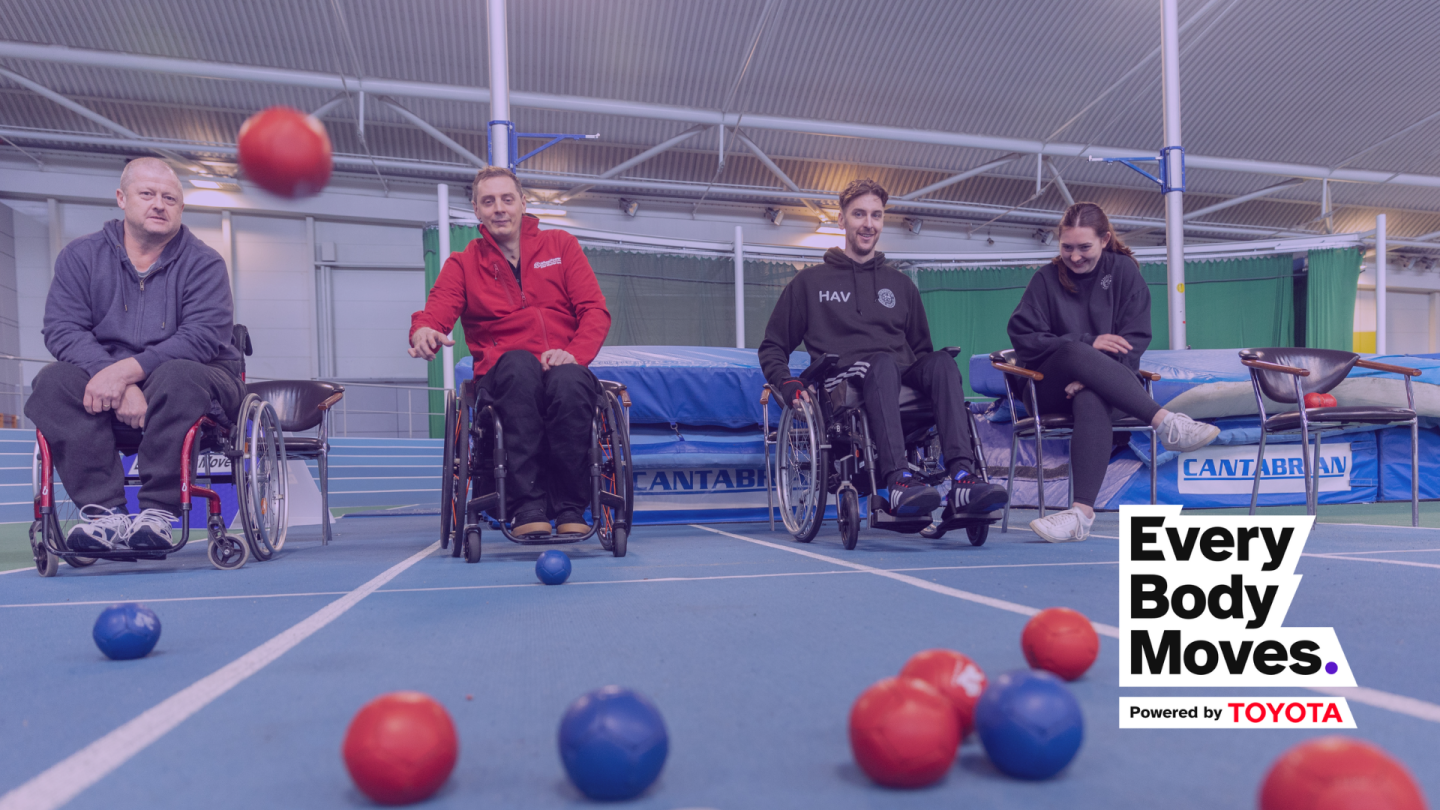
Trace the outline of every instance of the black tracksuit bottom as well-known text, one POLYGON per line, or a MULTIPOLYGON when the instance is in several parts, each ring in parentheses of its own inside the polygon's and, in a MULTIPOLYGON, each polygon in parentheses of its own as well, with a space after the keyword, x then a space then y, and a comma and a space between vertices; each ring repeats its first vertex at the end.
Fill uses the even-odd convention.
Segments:
POLYGON ((1074 502, 1092 507, 1102 485, 1113 445, 1113 420, 1116 413, 1133 417, 1149 423, 1160 409, 1147 393, 1134 372, 1117 359, 1085 343, 1067 342, 1035 369, 1045 376, 1035 389, 1041 414, 1069 413, 1073 415, 1074 425, 1070 446, 1070 467, 1073 478, 1074 502), (1066 396, 1065 387, 1076 380, 1085 386, 1072 399, 1066 396))
MULTIPOLYGON (((574 363, 543 370, 539 360, 528 351, 514 350, 504 353, 490 371, 481 377, 478 388, 495 406, 503 426, 507 463, 507 514, 519 523, 559 518, 578 519, 590 505, 591 486, 589 467, 593 417, 599 394, 599 381, 587 367, 574 363)), ((483 478, 488 478, 490 470, 482 468, 483 478)))
MULTIPOLYGON (((83 406, 84 391, 92 376, 74 364, 55 361, 36 374, 24 412, 45 437, 61 480, 76 508, 92 504, 125 510, 124 475, 117 449, 115 429, 130 430, 112 410, 90 415, 83 406)), ((233 421, 244 396, 244 386, 238 378, 225 369, 188 360, 170 360, 161 364, 139 385, 148 403, 144 428, 138 451, 141 485, 139 495, 140 509, 157 508, 176 514, 180 512, 181 453, 185 435, 199 418, 208 414, 214 404, 233 421)))
POLYGON ((902 371, 889 354, 878 354, 865 358, 870 364, 861 384, 862 397, 872 438, 877 448, 877 467, 883 475, 879 482, 881 486, 887 485, 894 474, 907 469, 904 435, 899 407, 899 395, 902 384, 923 393, 931 400, 943 456, 950 473, 959 468, 977 474, 961 373, 954 359, 944 352, 932 352, 902 371))

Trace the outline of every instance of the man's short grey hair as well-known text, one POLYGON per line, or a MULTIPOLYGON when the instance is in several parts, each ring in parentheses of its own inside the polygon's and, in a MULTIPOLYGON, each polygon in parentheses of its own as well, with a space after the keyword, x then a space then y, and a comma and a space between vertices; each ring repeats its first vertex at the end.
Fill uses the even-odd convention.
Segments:
POLYGON ((120 180, 120 187, 123 192, 134 180, 135 172, 146 168, 161 169, 168 173, 175 181, 176 185, 180 186, 180 180, 172 167, 165 161, 158 158, 146 157, 132 160, 128 162, 122 172, 120 180))

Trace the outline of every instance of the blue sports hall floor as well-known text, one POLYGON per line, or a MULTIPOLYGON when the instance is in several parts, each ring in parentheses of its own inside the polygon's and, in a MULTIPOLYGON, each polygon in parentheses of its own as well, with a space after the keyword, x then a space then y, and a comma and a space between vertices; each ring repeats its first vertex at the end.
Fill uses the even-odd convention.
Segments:
MULTIPOLYGON (((624 559, 612 558, 595 543, 566 547, 575 564, 570 582, 557 588, 537 584, 532 565, 539 552, 487 532, 483 560, 472 566, 437 549, 437 516, 347 517, 336 522, 336 542, 322 548, 316 527, 296 530, 278 558, 228 573, 211 568, 199 543, 162 563, 102 563, 45 580, 23 567, 0 576, 0 807, 344 808, 371 805, 346 775, 339 751, 348 721, 361 705, 385 691, 420 689, 444 703, 460 730, 460 756, 452 778, 425 807, 548 808, 589 804, 567 781, 556 750, 560 715, 576 696, 607 683, 629 686, 653 698, 668 724, 671 753, 657 784, 631 804, 646 808, 1250 808, 1270 762, 1314 731, 1122 731, 1117 728, 1118 664, 1114 638, 1104 638, 1098 663, 1072 687, 1085 712, 1085 742, 1074 762, 1053 780, 1029 784, 1001 776, 972 735, 946 778, 932 788, 897 792, 872 785, 854 764, 847 740, 847 714, 858 693, 924 648, 960 649, 993 676, 1025 665, 1018 642, 1029 609, 1063 604, 1102 624, 1117 625, 1117 516, 1102 514, 1088 543, 1049 546, 1023 527, 1034 511, 1018 511, 1019 528, 972 548, 960 534, 932 541, 864 529, 856 550, 845 552, 831 522, 809 546, 759 524, 638 527, 624 559), (159 613, 165 630, 155 652, 140 661, 108 662, 91 641, 91 625, 104 605, 140 601, 159 613)), ((1286 623, 1335 627, 1364 691, 1348 695, 1362 736, 1404 760, 1432 801, 1440 798, 1440 677, 1440 635, 1433 611, 1440 578, 1440 529, 1321 522, 1298 569, 1305 577, 1286 623)))

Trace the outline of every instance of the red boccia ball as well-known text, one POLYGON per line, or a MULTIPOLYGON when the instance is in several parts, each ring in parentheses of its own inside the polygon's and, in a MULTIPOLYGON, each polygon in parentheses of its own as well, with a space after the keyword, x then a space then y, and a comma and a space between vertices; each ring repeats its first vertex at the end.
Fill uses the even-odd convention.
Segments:
POLYGON ((1068 681, 1072 681, 1084 674, 1096 659, 1099 649, 1099 639, 1089 620, 1082 614, 1069 608, 1056 608, 1043 610, 1029 621, 1023 630, 1021 643, 1024 656, 1031 667, 1048 671, 1068 681))
POLYGON ((951 703, 955 712, 961 741, 973 731, 975 706, 987 684, 984 672, 968 657, 956 651, 940 649, 922 651, 907 661, 900 673, 901 678, 915 678, 929 683, 941 692, 951 703))
POLYGON ((943 777, 952 765, 960 739, 954 708, 939 690, 924 681, 911 678, 887 678, 868 688, 855 702, 849 717, 849 736, 855 759, 863 771, 875 782, 889 787, 914 788, 931 784, 943 777))
POLYGON ((438 702, 424 694, 416 692, 397 692, 380 696, 360 709, 352 721, 346 734, 342 750, 346 767, 359 789, 377 803, 391 805, 408 804, 429 798, 447 780, 457 759, 458 743, 455 727, 448 713, 438 702))
POLYGON ((1288 750, 1272 766, 1261 787, 1259 799, 1260 810, 1425 810, 1426 804, 1419 788, 1406 768, 1378 747, 1363 741, 1341 736, 1328 736, 1304 742, 1288 750))
POLYGON ((324 127, 317 119, 293 108, 277 106, 259 112, 247 119, 240 129, 238 138, 239 160, 245 175, 266 190, 278 195, 291 198, 314 195, 325 187, 332 172, 332 147, 324 127))
POLYGON ((1312 392, 1304 395, 1303 399, 1304 407, 1310 409, 1325 407, 1325 403, 1324 394, 1312 392))

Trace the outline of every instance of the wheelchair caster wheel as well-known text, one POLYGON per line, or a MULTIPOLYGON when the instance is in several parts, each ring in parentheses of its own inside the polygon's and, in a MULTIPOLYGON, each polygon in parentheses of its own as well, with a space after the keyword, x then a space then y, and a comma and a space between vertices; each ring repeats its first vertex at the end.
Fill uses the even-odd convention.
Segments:
POLYGON ((837 511, 837 520, 843 545, 846 550, 852 550, 857 546, 860 524, 858 494, 852 489, 845 489, 840 496, 837 511))
POLYGON ((966 527, 968 537, 972 546, 982 546, 986 541, 990 525, 987 523, 980 523, 970 525, 966 527))
POLYGON ((32 555, 38 573, 43 577, 53 577, 57 575, 59 558, 55 555, 50 553, 45 546, 42 528, 40 532, 41 536, 36 538, 38 522, 31 525, 29 536, 32 549, 32 555))
POLYGON ((250 554, 249 546, 245 541, 230 535, 220 535, 212 537, 207 549, 208 556, 212 564, 217 568, 223 570, 233 570, 242 567, 248 559, 250 554))
POLYGON ((464 538, 464 556, 467 563, 477 563, 481 558, 481 531, 477 528, 468 528, 465 533, 464 538))
POLYGON ((74 555, 68 555, 62 558, 68 565, 74 568, 83 568, 94 564, 98 558, 93 558, 74 555))
POLYGON ((616 526, 613 530, 611 540, 611 550, 614 557, 618 558, 626 556, 628 541, 628 529, 616 526))

